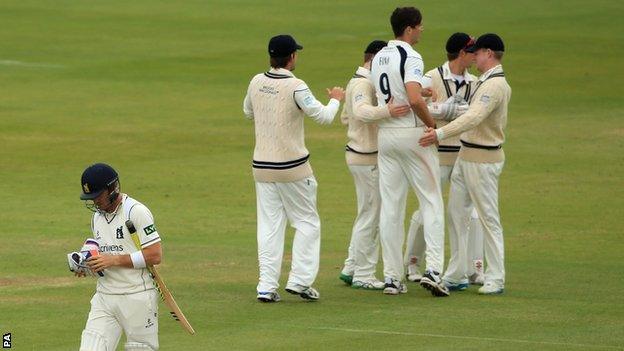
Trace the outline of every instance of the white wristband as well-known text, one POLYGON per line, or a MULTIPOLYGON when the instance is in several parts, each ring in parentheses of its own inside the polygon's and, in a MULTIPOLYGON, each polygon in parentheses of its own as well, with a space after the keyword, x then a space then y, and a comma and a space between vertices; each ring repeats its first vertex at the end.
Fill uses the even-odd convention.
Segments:
POLYGON ((146 264, 142 251, 139 250, 131 254, 130 257, 132 261, 133 265, 133 267, 138 269, 147 267, 146 266, 146 264))

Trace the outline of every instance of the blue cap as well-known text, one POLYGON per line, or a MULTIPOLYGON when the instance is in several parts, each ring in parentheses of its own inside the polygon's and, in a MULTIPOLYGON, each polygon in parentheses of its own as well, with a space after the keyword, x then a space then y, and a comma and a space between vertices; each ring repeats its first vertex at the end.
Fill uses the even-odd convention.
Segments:
POLYGON ((301 45, 297 44, 295 40, 292 36, 284 34, 286 35, 278 35, 271 38, 268 45, 268 50, 270 57, 286 57, 298 50, 304 49, 301 45))
POLYGON ((80 200, 92 200, 96 198, 118 180, 118 173, 109 165, 102 163, 97 163, 86 168, 81 177, 82 193, 80 196, 80 200))

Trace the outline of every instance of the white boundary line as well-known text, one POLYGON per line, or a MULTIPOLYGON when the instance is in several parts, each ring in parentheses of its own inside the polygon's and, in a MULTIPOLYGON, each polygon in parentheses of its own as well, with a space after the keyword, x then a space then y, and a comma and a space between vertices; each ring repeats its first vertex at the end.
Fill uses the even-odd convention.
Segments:
POLYGON ((347 332, 356 333, 371 333, 393 335, 416 336, 461 339, 486 341, 501 342, 505 342, 548 345, 581 347, 586 348, 600 348, 622 350, 622 347, 607 345, 583 344, 559 342, 540 341, 536 341, 517 339, 493 338, 485 337, 465 336, 433 334, 421 333, 401 332, 377 330, 366 330, 343 328, 321 327, 313 328, 313 329, 322 330, 347 332))
POLYGON ((11 66, 33 67, 40 68, 63 68, 66 66, 56 64, 38 63, 31 63, 13 60, 0 60, 0 65, 11 66))

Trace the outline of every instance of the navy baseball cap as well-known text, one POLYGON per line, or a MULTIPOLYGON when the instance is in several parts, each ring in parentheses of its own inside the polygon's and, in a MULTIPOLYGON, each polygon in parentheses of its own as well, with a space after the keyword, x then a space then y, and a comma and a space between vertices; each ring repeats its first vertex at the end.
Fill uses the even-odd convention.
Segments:
POLYGON ((472 53, 476 51, 475 45, 475 39, 467 34, 462 32, 458 32, 451 35, 447 41, 446 46, 446 50, 448 54, 458 53, 462 50, 467 52, 472 53))
POLYGON ((80 196, 80 200, 92 200, 96 198, 118 180, 118 173, 109 165, 102 163, 96 163, 86 168, 81 177, 82 193, 80 196))
POLYGON ((293 37, 289 35, 285 34, 286 35, 278 35, 271 38, 268 45, 268 50, 270 57, 284 57, 288 56, 298 50, 304 49, 303 47, 297 43, 293 37))
POLYGON ((475 46, 475 50, 482 49, 489 49, 493 51, 504 51, 505 49, 503 41, 501 37, 496 34, 491 33, 481 35, 476 41, 475 46))
POLYGON ((387 42, 380 40, 375 40, 370 43, 369 43, 364 52, 366 54, 374 54, 378 53, 381 49, 387 46, 387 42))

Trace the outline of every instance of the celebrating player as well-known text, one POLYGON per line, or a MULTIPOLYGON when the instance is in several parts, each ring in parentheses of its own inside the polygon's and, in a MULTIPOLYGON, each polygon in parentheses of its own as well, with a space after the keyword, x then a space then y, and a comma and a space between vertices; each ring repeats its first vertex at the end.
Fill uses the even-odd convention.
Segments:
POLYGON ((436 296, 448 296, 449 292, 441 280, 444 258, 444 214, 439 175, 439 161, 435 146, 420 147, 417 140, 424 132, 424 126, 434 127, 434 121, 421 94, 423 63, 421 56, 410 46, 418 42, 423 29, 421 12, 413 7, 396 8, 391 16, 390 21, 396 39, 389 41, 388 46, 377 53, 372 63, 371 76, 379 103, 382 107, 393 98, 396 103, 408 102, 413 109, 405 117, 386 119, 379 122, 378 140, 379 148, 378 160, 381 202, 380 223, 380 237, 384 266, 385 288, 383 293, 395 295, 406 292, 408 288, 403 284, 404 270, 402 250, 404 235, 405 202, 409 185, 414 189, 418 198, 423 219, 426 245, 427 267, 421 285, 429 290, 436 296))
POLYGON ((310 156, 304 142, 304 118, 306 114, 321 124, 328 124, 332 122, 339 108, 339 103, 344 97, 344 89, 337 87, 327 90, 330 100, 326 107, 318 101, 304 82, 293 75, 298 56, 297 51, 303 49, 290 35, 279 35, 270 39, 268 48, 272 70, 257 75, 251 80, 243 104, 243 111, 247 117, 254 120, 256 140, 252 165, 256 188, 257 208, 257 231, 259 270, 259 282, 257 286, 257 299, 263 302, 276 302, 281 299, 277 292, 284 247, 284 238, 287 220, 296 230, 292 250, 292 265, 285 291, 309 300, 318 300, 319 292, 312 287, 319 269, 320 241, 320 221, 316 205, 317 183, 308 160, 310 156))
MULTIPOLYGON (((437 97, 438 102, 429 103, 431 113, 440 128, 468 110, 469 99, 476 77, 468 72, 474 61, 474 39, 465 33, 453 33, 446 42, 446 49, 448 61, 436 68, 431 70, 424 75, 423 86, 427 88, 431 88, 437 97)), ((482 227, 475 210, 473 208, 469 227, 470 235, 463 235, 459 237, 450 237, 452 251, 451 256, 462 255, 460 259, 452 259, 451 262, 468 264, 470 283, 483 285, 483 240, 482 227), (468 243, 456 244, 456 240, 467 238, 468 243), (464 251, 468 247, 469 255, 464 251)), ((421 278, 420 267, 424 259, 425 245, 420 211, 416 211, 411 218, 411 224, 409 228, 405 256, 405 262, 408 268, 407 279, 411 281, 419 282, 421 278)), ((461 146, 459 136, 440 141, 438 148, 440 163, 440 175, 442 184, 449 183, 452 170, 461 146)), ((468 280, 459 284, 447 285, 450 290, 462 290, 468 287, 468 280)), ((449 266, 446 271, 452 271, 458 268, 449 266)))
POLYGON ((94 213, 91 224, 93 235, 99 246, 99 254, 88 259, 87 265, 94 272, 105 272, 98 279, 96 292, 91 301, 91 308, 85 328, 82 334, 80 351, 108 351, 116 349, 123 330, 126 336, 125 351, 158 350, 158 297, 153 280, 146 267, 160 263, 162 256, 161 239, 154 225, 153 216, 147 207, 125 194, 121 193, 118 174, 110 165, 98 163, 88 167, 83 173, 81 178, 82 192, 80 197, 94 213), (136 247, 125 224, 127 220, 131 220, 137 230, 141 247, 136 247))
MULTIPOLYGON (((507 120, 508 103, 511 97, 511 89, 506 81, 501 62, 504 51, 503 41, 498 35, 489 33, 480 36, 475 43, 475 60, 477 69, 482 73, 472 94, 469 110, 461 116, 440 129, 429 129, 420 140, 420 145, 427 146, 454 136, 461 135, 461 148, 452 174, 448 208, 449 212, 449 237, 466 235, 465 226, 469 219, 472 206, 476 208, 480 220, 484 227, 486 269, 484 285, 478 290, 480 294, 499 294, 503 292, 505 275, 503 234, 498 206, 498 180, 504 164, 505 157, 502 146, 505 139, 504 130, 507 120)), ((450 284, 459 284, 467 280, 466 272, 460 269, 447 272, 443 280, 450 284)), ((462 267, 462 262, 453 262, 457 256, 452 256, 448 267, 462 267)), ((458 240, 458 244, 465 240, 458 240)))
POLYGON ((378 229, 380 204, 377 159, 377 127, 375 122, 384 118, 403 116, 411 109, 405 104, 400 106, 390 102, 384 106, 377 106, 374 87, 370 80, 370 64, 372 59, 377 52, 387 45, 385 41, 375 40, 368 45, 364 52, 364 64, 358 68, 346 88, 345 104, 341 116, 342 123, 348 125, 348 142, 345 155, 347 164, 355 182, 357 199, 357 214, 348 251, 348 256, 339 278, 354 288, 381 290, 386 285, 375 277, 375 272, 379 254, 379 246, 378 229))

